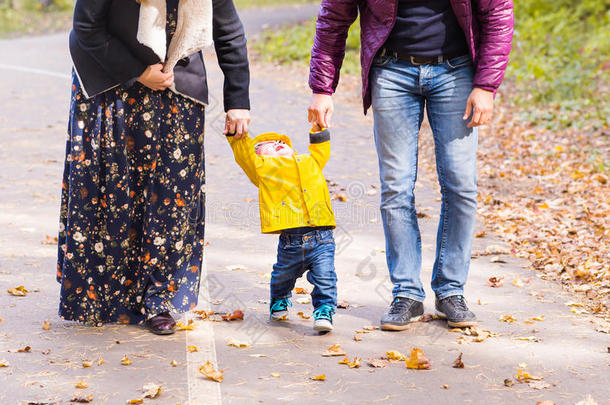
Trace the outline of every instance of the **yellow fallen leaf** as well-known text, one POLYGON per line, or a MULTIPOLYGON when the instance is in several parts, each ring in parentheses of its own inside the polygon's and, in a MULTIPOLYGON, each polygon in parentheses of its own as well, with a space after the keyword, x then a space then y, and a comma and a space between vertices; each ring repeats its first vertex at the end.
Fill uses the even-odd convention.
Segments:
POLYGON ((144 393, 143 397, 145 398, 149 398, 153 399, 160 395, 162 391, 162 387, 160 385, 152 383, 147 383, 149 384, 144 385, 142 389, 143 394, 144 393))
POLYGON ((275 373, 273 372, 269 374, 272 375, 270 376, 277 378, 281 377, 280 376, 280 375, 279 373, 275 373))
POLYGON ((539 342, 541 339, 535 336, 518 336, 511 339, 515 340, 526 341, 535 342, 539 342))
POLYGON ((3 322, 5 320, 1 318, 0 317, 0 322, 3 322))
POLYGON ((24 353, 29 353, 31 351, 31 347, 30 346, 26 346, 23 348, 21 348, 17 350, 17 352, 24 353))
POLYGON ((132 361, 125 355, 121 360, 121 364, 125 366, 128 366, 132 364, 132 361))
POLYGON ((519 368, 515 377, 519 382, 523 383, 527 383, 531 381, 538 381, 544 379, 541 377, 533 376, 531 375, 526 371, 522 368, 519 368))
POLYGON ((9 367, 10 365, 10 364, 7 360, 3 359, 1 360, 0 361, 0 368, 5 367, 9 367))
POLYGON ((321 355, 325 357, 338 356, 346 356, 347 353, 341 348, 339 344, 335 344, 333 345, 327 349, 328 350, 321 355))
POLYGON ((21 284, 21 286, 10 288, 7 290, 9 294, 13 295, 14 296, 26 296, 29 291, 23 286, 21 284))
POLYGON ((310 319, 311 317, 312 316, 307 316, 301 311, 296 314, 302 319, 310 319))
POLYGON ((316 376, 310 377, 311 380, 318 381, 326 381, 326 375, 324 374, 320 375, 318 375, 316 376))
POLYGON ((410 369, 430 369, 431 365, 430 361, 425 357, 423 351, 417 348, 412 348, 409 357, 405 361, 406 367, 410 369))
POLYGON ((352 362, 349 361, 348 357, 345 357, 344 359, 338 362, 338 364, 345 364, 349 366, 351 368, 359 368, 361 364, 361 358, 356 356, 352 362))
POLYGON ((138 399, 134 399, 127 401, 127 404, 130 405, 135 405, 142 404, 144 403, 143 399, 139 398, 138 399))
POLYGON ((529 318, 529 319, 533 321, 543 321, 545 320, 545 316, 544 315, 540 315, 535 317, 529 318))
POLYGON ((198 352, 199 351, 197 346, 193 345, 188 345, 187 348, 187 352, 191 353, 196 352, 198 352))
POLYGON ((179 365, 178 362, 177 362, 174 360, 173 359, 170 363, 171 366, 173 367, 177 367, 179 365))
POLYGON ((299 287, 296 287, 295 289, 295 293, 298 294, 308 294, 311 292, 308 289, 299 287))
POLYGON ((75 388, 84 389, 88 388, 88 385, 85 383, 81 381, 80 381, 76 383, 75 388))
POLYGON ((44 322, 43 320, 43 324, 42 329, 45 330, 49 330, 51 325, 50 323, 45 320, 44 322))
POLYGON ((229 338, 227 341, 227 345, 230 346, 240 348, 246 348, 251 346, 252 345, 248 342, 244 341, 240 341, 233 338, 229 338))
POLYGON ((369 331, 378 330, 379 328, 378 326, 368 325, 366 326, 364 326, 363 329, 369 331))
POLYGON ((193 330, 195 326, 193 320, 191 319, 189 319, 187 323, 188 324, 185 324, 181 322, 177 322, 176 325, 176 329, 180 331, 193 330))
POLYGON ((104 364, 105 360, 103 358, 99 358, 97 362, 97 365, 100 366, 103 364, 104 364))
POLYGON ((85 368, 88 368, 92 366, 92 362, 87 360, 86 360, 82 362, 82 366, 85 368))
POLYGON ((221 370, 215 370, 215 369, 213 365, 210 361, 207 361, 204 365, 199 368, 199 372, 209 379, 218 382, 222 382, 223 380, 223 371, 221 370))
POLYGON ((401 353, 397 351, 391 350, 393 351, 387 351, 386 353, 386 357, 390 360, 406 360, 406 356, 401 353))
POLYGON ((498 320, 502 321, 500 322, 513 323, 517 321, 518 320, 511 315, 504 315, 498 320))

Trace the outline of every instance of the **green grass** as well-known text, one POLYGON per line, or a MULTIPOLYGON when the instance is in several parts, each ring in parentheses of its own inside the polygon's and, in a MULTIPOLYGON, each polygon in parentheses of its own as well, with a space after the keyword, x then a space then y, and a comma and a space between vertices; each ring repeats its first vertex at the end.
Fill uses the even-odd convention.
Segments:
POLYGON ((40 2, 35 0, 13 0, 13 5, 9 7, 9 1, 0 2, 0 37, 11 37, 23 35, 46 33, 68 28, 71 26, 73 5, 75 0, 55 0, 53 5, 43 9, 40 5, 40 2))
MULTIPOLYGON (((609 125, 610 101, 607 95, 610 87, 610 0, 585 0, 577 2, 570 0, 522 0, 515 4, 516 21, 514 41, 506 77, 508 83, 505 87, 504 100, 518 106, 522 112, 522 119, 548 128, 573 127, 597 128, 609 125)), ((315 29, 314 20, 297 26, 266 31, 254 46, 264 59, 281 63, 308 63, 315 29)), ((355 23, 350 30, 343 73, 359 74, 359 24, 355 23)))
POLYGON ((275 6, 283 5, 288 4, 299 4, 312 3, 316 0, 234 0, 236 7, 240 9, 256 7, 275 6))

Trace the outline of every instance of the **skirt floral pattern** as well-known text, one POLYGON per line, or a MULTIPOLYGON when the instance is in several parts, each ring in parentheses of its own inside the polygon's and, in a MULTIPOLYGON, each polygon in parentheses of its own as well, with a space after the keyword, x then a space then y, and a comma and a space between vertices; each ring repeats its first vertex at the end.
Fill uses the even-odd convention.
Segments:
POLYGON ((73 75, 72 95, 61 200, 57 279, 61 284, 59 315, 65 319, 95 325, 111 322, 140 323, 148 317, 164 312, 185 312, 197 305, 204 241, 205 176, 204 171, 204 107, 170 91, 153 91, 138 83, 128 88, 120 86, 87 100, 83 95, 77 76, 73 75))

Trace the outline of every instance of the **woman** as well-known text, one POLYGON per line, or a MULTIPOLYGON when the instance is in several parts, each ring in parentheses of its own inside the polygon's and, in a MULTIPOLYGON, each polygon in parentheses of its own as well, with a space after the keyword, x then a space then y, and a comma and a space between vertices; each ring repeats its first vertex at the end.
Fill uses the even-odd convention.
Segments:
POLYGON ((201 49, 213 38, 219 63, 225 77, 224 103, 227 114, 225 133, 246 134, 249 121, 249 75, 245 35, 232 0, 143 0, 141 5, 135 0, 78 0, 75 9, 73 30, 70 36, 70 51, 75 66, 61 203, 57 280, 61 283, 60 317, 92 325, 114 322, 137 324, 144 322, 153 334, 172 334, 176 323, 170 313, 187 311, 197 305, 204 241, 204 106, 208 98, 205 70, 201 49))

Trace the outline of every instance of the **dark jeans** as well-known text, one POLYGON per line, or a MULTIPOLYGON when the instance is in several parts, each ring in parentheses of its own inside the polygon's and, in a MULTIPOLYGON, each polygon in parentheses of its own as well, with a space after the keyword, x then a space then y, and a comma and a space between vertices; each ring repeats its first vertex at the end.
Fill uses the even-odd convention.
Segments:
POLYGON ((289 232, 284 231, 280 234, 278 247, 277 262, 273 267, 270 285, 271 299, 291 297, 291 292, 295 285, 296 280, 307 270, 307 279, 314 287, 311 295, 314 308, 326 304, 336 308, 337 292, 337 279, 334 266, 335 244, 332 229, 315 230, 304 233, 295 233, 293 229, 289 232))

